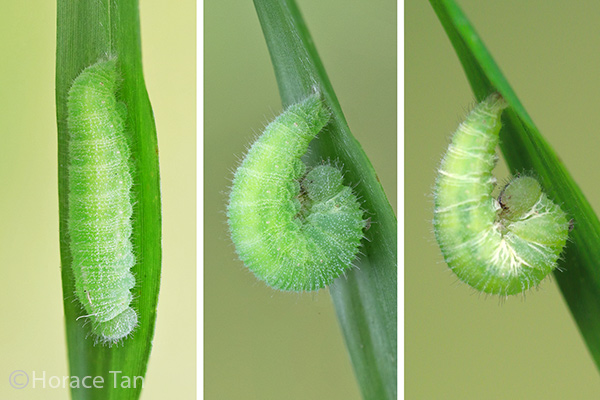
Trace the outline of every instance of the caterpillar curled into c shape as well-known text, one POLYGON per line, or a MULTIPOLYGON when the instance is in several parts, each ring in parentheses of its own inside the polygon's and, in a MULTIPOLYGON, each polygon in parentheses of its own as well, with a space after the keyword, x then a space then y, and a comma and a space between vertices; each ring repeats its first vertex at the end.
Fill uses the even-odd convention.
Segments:
POLYGON ((264 132, 252 146, 234 176, 227 212, 231 237, 241 260, 257 277, 276 289, 292 291, 310 291, 325 287, 350 267, 358 252, 366 222, 359 202, 349 186, 344 186, 341 170, 331 165, 321 165, 313 168, 307 173, 301 158, 307 151, 309 143, 329 121, 330 113, 318 95, 314 94, 289 108, 266 127, 264 132))
POLYGON ((442 161, 435 185, 434 231, 446 262, 459 279, 480 291, 493 294, 505 295, 516 294, 538 285, 555 267, 568 238, 569 224, 565 213, 545 195, 536 179, 528 176, 518 176, 508 183, 497 200, 492 197, 495 182, 492 173, 496 160, 495 149, 498 144, 501 125, 500 117, 507 104, 501 96, 495 93, 476 106, 457 130, 442 161))
POLYGON ((125 134, 126 106, 116 98, 119 79, 115 58, 90 65, 75 79, 69 91, 67 103, 67 125, 69 133, 68 151, 69 191, 68 229, 76 295, 83 307, 86 315, 91 321, 92 332, 100 343, 113 344, 128 336, 137 325, 137 314, 130 306, 135 279, 130 270, 136 262, 130 237, 132 232, 132 203, 131 199, 132 175, 129 165, 130 151, 125 134))

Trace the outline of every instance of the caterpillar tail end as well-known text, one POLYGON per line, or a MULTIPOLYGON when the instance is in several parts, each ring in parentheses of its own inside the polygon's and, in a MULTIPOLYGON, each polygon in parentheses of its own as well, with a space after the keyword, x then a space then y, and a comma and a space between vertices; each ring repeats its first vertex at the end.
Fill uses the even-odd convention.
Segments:
POLYGON ((95 322, 92 328, 92 333, 97 337, 97 341, 103 344, 112 345, 127 337, 135 328, 138 322, 138 317, 136 312, 130 307, 129 307, 120 314, 110 320, 102 322, 95 322))
POLYGON ((502 95, 498 91, 491 94, 481 103, 481 107, 488 107, 492 113, 496 113, 507 108, 508 108, 508 104, 502 95))
POLYGON ((289 107, 288 110, 296 114, 301 115, 303 119, 305 119, 310 126, 311 130, 318 132, 328 123, 331 118, 331 111, 326 106, 319 93, 315 93, 307 97, 299 103, 294 104, 289 107))

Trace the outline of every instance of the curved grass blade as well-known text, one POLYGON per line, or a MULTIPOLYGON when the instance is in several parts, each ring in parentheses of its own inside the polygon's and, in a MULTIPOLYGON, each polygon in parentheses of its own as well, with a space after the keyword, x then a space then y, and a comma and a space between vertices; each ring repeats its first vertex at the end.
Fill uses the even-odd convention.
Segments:
POLYGON ((319 89, 333 113, 331 124, 311 143, 310 160, 314 164, 323 159, 337 159, 343 163, 346 183, 359 183, 356 190, 363 202, 363 207, 369 211, 374 222, 366 233, 367 239, 356 268, 334 282, 330 289, 338 317, 361 389, 364 399, 396 399, 397 328, 397 224, 395 216, 372 166, 358 142, 352 136, 335 94, 308 32, 307 28, 294 1, 253 0, 270 53, 284 107, 294 103, 313 93, 315 87, 319 89))
POLYGON ((555 277, 596 364, 600 369, 600 222, 588 202, 575 182, 554 151, 543 138, 477 34, 458 6, 451 0, 429 0, 450 39, 461 62, 478 101, 494 91, 500 92, 510 105, 503 123, 503 128, 500 134, 502 152, 513 174, 525 170, 535 170, 540 182, 550 197, 570 213, 569 217, 574 219, 576 227, 570 234, 571 240, 567 246, 563 261, 559 264, 562 268, 554 272, 555 277))
POLYGON ((75 399, 139 399, 142 387, 140 378, 145 376, 153 338, 160 279, 161 259, 161 221, 157 139, 153 115, 143 79, 141 57, 138 0, 109 0, 87 1, 58 0, 57 17, 57 46, 56 91, 58 134, 60 228, 62 279, 70 373, 71 377, 98 376, 103 378, 102 388, 74 388, 71 395, 75 399), (95 345, 88 328, 83 326, 84 319, 76 320, 81 311, 75 298, 66 220, 68 213, 67 157, 68 135, 66 123, 66 104, 67 94, 73 80, 84 68, 107 56, 118 56, 122 72, 121 93, 128 107, 127 127, 133 136, 131 152, 137 172, 133 197, 134 209, 132 242, 136 251, 137 263, 132 270, 138 284, 132 291, 134 299, 132 305, 139 313, 139 325, 132 336, 119 345, 110 347, 95 345))

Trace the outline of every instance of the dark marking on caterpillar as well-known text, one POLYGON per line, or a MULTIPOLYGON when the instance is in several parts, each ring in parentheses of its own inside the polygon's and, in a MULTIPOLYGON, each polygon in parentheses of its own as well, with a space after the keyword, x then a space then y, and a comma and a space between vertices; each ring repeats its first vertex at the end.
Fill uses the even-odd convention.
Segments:
POLYGON ((502 111, 507 107, 506 101, 496 92, 483 101, 470 113, 454 135, 440 166, 435 186, 434 231, 446 262, 459 279, 482 292, 503 295, 516 294, 536 286, 555 269, 561 253, 566 244, 570 225, 564 212, 546 196, 536 178, 524 175, 516 175, 502 190, 497 200, 491 196, 495 180, 492 173, 496 160, 495 150, 498 145, 502 111))
POLYGON ((290 107, 266 127, 265 131, 250 149, 235 174, 227 210, 230 233, 240 259, 257 277, 276 289, 292 291, 310 291, 325 287, 351 267, 358 252, 366 223, 360 203, 350 187, 344 186, 342 172, 336 166, 324 164, 314 167, 307 173, 301 158, 306 152, 311 141, 329 121, 330 113, 316 93, 290 107))
POLYGON ((133 179, 129 164, 130 152, 125 134, 127 110, 125 104, 117 100, 119 77, 115 58, 100 61, 84 69, 74 81, 69 91, 67 103, 69 140, 68 145, 69 195, 68 228, 76 295, 86 313, 80 317, 89 317, 92 332, 99 342, 111 345, 128 336, 137 325, 137 314, 130 306, 135 279, 130 270, 136 262, 130 237, 132 232, 132 209, 131 190, 133 179))

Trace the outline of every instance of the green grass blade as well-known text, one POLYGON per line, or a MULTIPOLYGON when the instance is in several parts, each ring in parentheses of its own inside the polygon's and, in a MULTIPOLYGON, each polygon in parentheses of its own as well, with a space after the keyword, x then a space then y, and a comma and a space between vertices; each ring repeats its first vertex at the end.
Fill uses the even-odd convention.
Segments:
POLYGON ((161 259, 161 226, 158 154, 155 124, 142 73, 138 0, 118 0, 84 1, 58 0, 57 17, 56 95, 59 151, 59 172, 60 236, 63 293, 70 371, 72 377, 99 376, 104 379, 103 388, 76 388, 71 391, 74 399, 138 399, 142 389, 139 379, 133 389, 133 379, 145 376, 153 338, 160 279, 161 259), (136 252, 137 263, 132 270, 138 285, 132 290, 134 298, 132 305, 138 312, 139 324, 132 337, 125 340, 123 345, 108 347, 94 344, 93 338, 89 337, 89 327, 83 325, 85 319, 75 320, 82 313, 75 296, 66 222, 68 211, 67 157, 68 135, 66 124, 66 104, 67 94, 73 80, 84 68, 109 55, 118 56, 122 71, 122 96, 128 107, 127 127, 133 136, 131 150, 136 170, 133 195, 134 208, 132 241, 136 252), (121 384, 127 379, 131 379, 130 388, 123 388, 121 384), (118 375, 108 371, 121 371, 118 375))
POLYGON ((254 0, 255 5, 272 60, 283 104, 287 106, 300 100, 312 93, 315 86, 319 88, 327 104, 333 112, 333 122, 311 143, 310 160, 314 165, 322 159, 340 160, 344 166, 346 184, 358 183, 356 190, 373 222, 366 234, 367 238, 356 268, 334 282, 330 289, 338 317, 361 389, 364 399, 396 399, 396 390, 397 339, 396 334, 397 316, 397 224, 395 216, 370 162, 359 144, 352 136, 335 94, 308 32, 307 28, 294 1, 254 0))
POLYGON ((574 220, 575 228, 570 234, 570 240, 560 266, 561 270, 554 273, 563 295, 576 321, 596 364, 600 367, 600 223, 587 200, 554 151, 543 138, 498 67, 463 13, 452 0, 429 0, 453 45, 465 71, 472 88, 478 100, 482 100, 486 95, 494 91, 500 92, 510 104, 503 121, 504 126, 501 132, 501 146, 502 152, 512 172, 534 171, 550 197, 554 199, 574 220))

